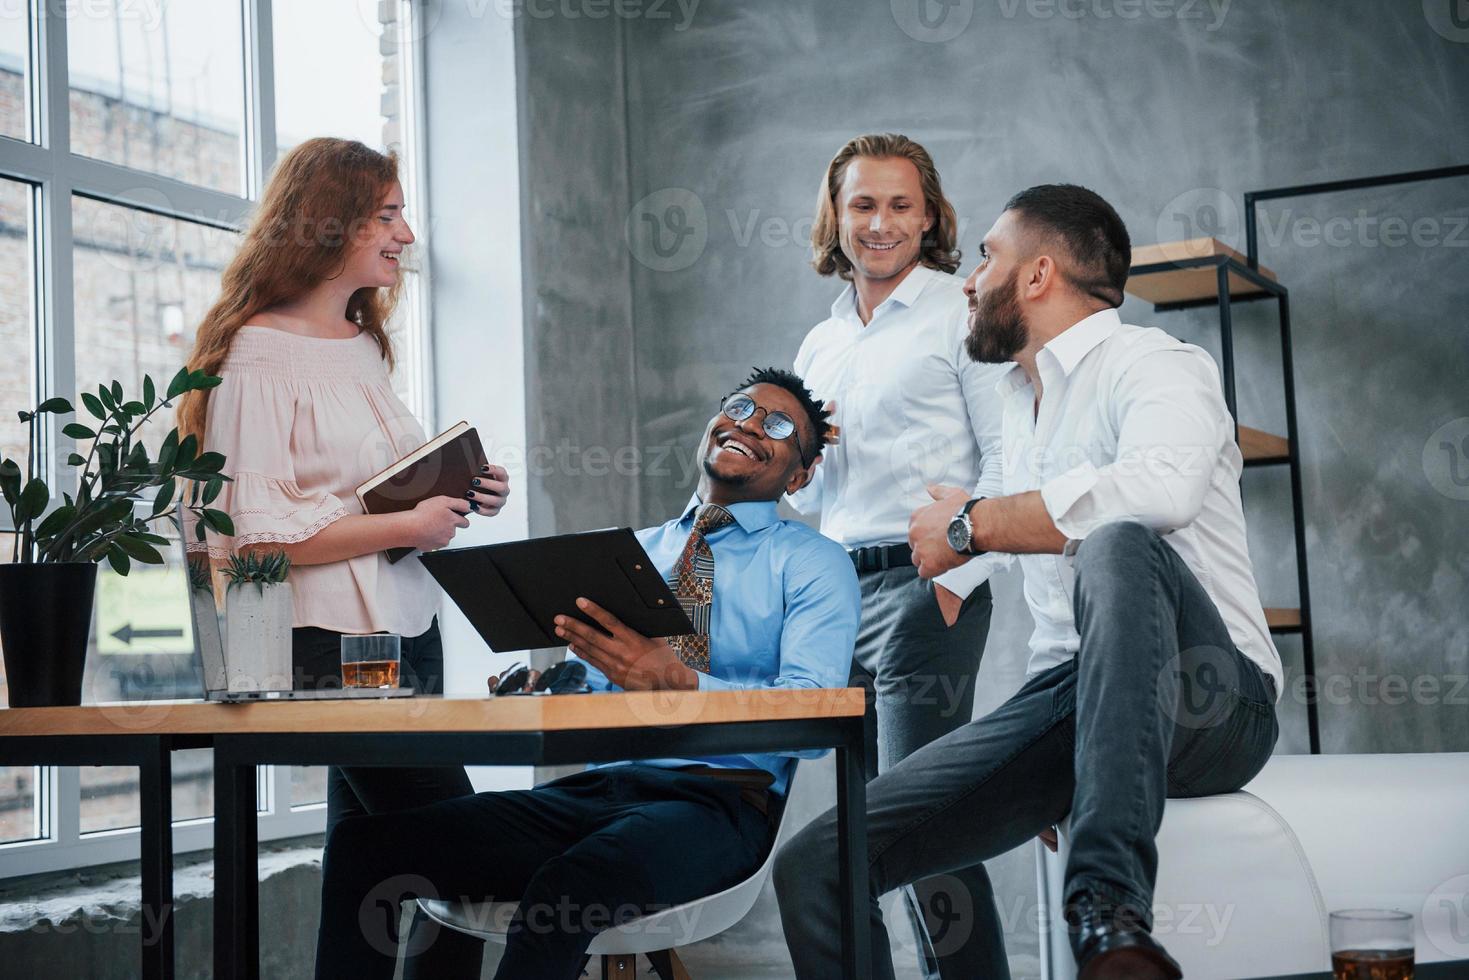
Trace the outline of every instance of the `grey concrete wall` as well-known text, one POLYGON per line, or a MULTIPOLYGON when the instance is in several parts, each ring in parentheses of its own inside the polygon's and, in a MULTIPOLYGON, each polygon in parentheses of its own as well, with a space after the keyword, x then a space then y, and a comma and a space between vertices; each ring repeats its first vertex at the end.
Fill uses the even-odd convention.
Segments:
MULTIPOLYGON (((968 256, 1009 193, 1035 182, 1067 179, 1094 187, 1116 205, 1139 244, 1210 232, 1242 246, 1240 194, 1250 189, 1469 161, 1469 134, 1450 105, 1469 88, 1469 44, 1414 4, 1336 3, 1202 4, 1147 7, 1125 20, 1107 1, 1058 7, 1032 2, 951 5, 934 42, 916 18, 920 3, 738 3, 704 0, 684 31, 668 21, 626 20, 630 199, 686 188, 703 218, 673 271, 650 268, 632 240, 641 440, 690 440, 716 393, 753 362, 788 362, 807 328, 824 314, 839 285, 809 272, 805 239, 820 174, 831 153, 856 131, 897 129, 924 142, 936 157, 960 216, 968 256)), ((1447 676, 1469 670, 1469 628, 1462 613, 1469 510, 1432 433, 1469 412, 1465 389, 1469 179, 1281 202, 1262 209, 1262 257, 1292 290, 1299 408, 1321 670, 1447 676)), ((1469 746, 1469 713, 1459 704, 1372 705, 1353 682, 1351 696, 1322 706, 1324 743, 1333 751, 1434 750, 1469 746)), ((1242 421, 1281 431, 1283 404, 1273 309, 1257 304, 1237 306, 1242 421)), ((1268 603, 1294 604, 1293 560, 1283 473, 1256 471, 1245 482, 1261 528, 1253 548, 1268 603)), ((1124 315, 1218 348, 1212 313, 1156 314, 1130 299, 1124 315)), ((641 517, 660 520, 689 490, 674 478, 644 476, 641 517)), ((1023 617, 993 633, 991 656, 1019 649, 1028 627, 1023 617)), ((1299 646, 1286 638, 1283 653, 1297 662, 1299 646)))
POLYGON ((615 25, 603 20, 526 17, 517 33, 525 288, 527 427, 527 498, 533 536, 636 521, 638 483, 617 471, 635 472, 626 455, 635 445, 634 428, 641 408, 633 387, 633 345, 628 252, 622 243, 623 220, 627 212, 625 111, 621 56, 615 25))
MULTIPOLYGON (((1433 5, 1357 3, 1054 4, 1029 0, 978 3, 706 0, 595 21, 560 15, 523 22, 527 45, 547 58, 522 64, 526 88, 537 101, 562 98, 563 133, 535 112, 523 124, 532 152, 574 144, 607 153, 602 159, 543 157, 553 170, 528 177, 540 185, 552 291, 565 285, 577 258, 596 257, 603 267, 574 274, 605 303, 581 330, 568 318, 535 318, 535 329, 565 332, 566 341, 542 339, 542 440, 582 439, 613 425, 584 411, 635 396, 615 420, 630 424, 643 464, 633 493, 620 479, 542 481, 557 529, 665 519, 691 492, 693 440, 718 397, 753 364, 788 363, 806 330, 824 314, 839 286, 809 272, 806 238, 822 167, 845 139, 860 131, 901 130, 931 149, 958 210, 967 258, 1009 194, 1033 183, 1066 179, 1093 187, 1115 204, 1139 244, 1211 233, 1242 247, 1240 194, 1251 189, 1469 161, 1469 133, 1452 107, 1469 87, 1469 36, 1433 5), (558 406, 565 388, 599 387, 558 406)), ((1469 748, 1469 629, 1462 610, 1469 559, 1469 406, 1465 303, 1469 180, 1283 202, 1265 208, 1262 257, 1291 289, 1318 670, 1332 679, 1321 714, 1327 751, 1413 751, 1469 748)), ((1293 605, 1295 588, 1285 472, 1257 470, 1246 475, 1252 550, 1268 604, 1293 605)), ((1235 307, 1243 422, 1280 431, 1284 417, 1275 322, 1264 303, 1235 307)), ((1018 685, 1029 622, 1013 575, 996 582, 997 606, 977 710, 986 711, 1018 685)), ((993 862, 1019 971, 1032 968, 1035 945, 1028 850, 993 862)), ((1123 315, 1218 349, 1212 313, 1159 314, 1130 299, 1123 315)), ((765 902, 731 940, 764 951, 780 934, 765 902)), ((1282 750, 1305 749, 1304 709, 1287 697, 1282 750)), ((798 799, 798 820, 831 802, 826 788, 798 799)), ((1287 637, 1280 644, 1290 670, 1299 669, 1299 642, 1287 637)))

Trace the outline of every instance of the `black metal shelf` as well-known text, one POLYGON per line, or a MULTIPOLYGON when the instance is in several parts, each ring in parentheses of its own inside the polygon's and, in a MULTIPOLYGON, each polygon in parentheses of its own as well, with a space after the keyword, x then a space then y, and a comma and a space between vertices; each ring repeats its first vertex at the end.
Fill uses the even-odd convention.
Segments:
POLYGON ((1227 409, 1235 420, 1236 438, 1243 454, 1247 441, 1279 438, 1240 426, 1237 407, 1231 306, 1235 303, 1275 299, 1278 305, 1286 414, 1285 448, 1244 460, 1248 468, 1283 465, 1289 467, 1299 600, 1298 609, 1266 609, 1267 625, 1271 635, 1299 634, 1302 639, 1302 670, 1307 679, 1306 699, 1309 752, 1320 754, 1320 740, 1315 663, 1311 622, 1303 505, 1290 331, 1288 290, 1255 263, 1219 244, 1213 254, 1188 256, 1134 266, 1129 273, 1129 288, 1134 281, 1151 277, 1187 275, 1191 281, 1198 278, 1196 270, 1215 269, 1214 294, 1153 303, 1155 313, 1210 307, 1219 308, 1223 385, 1227 409), (1242 431, 1248 438, 1241 441, 1242 431))

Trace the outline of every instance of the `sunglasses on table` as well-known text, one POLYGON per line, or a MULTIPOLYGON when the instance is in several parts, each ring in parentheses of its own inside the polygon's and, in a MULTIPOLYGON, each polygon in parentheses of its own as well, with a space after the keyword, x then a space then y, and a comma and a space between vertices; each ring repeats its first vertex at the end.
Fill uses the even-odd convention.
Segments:
POLYGON ((524 690, 530 675, 529 668, 521 664, 513 665, 499 681, 492 693, 497 696, 505 695, 585 693, 589 691, 586 665, 580 661, 564 660, 549 668, 537 678, 530 692, 524 690))

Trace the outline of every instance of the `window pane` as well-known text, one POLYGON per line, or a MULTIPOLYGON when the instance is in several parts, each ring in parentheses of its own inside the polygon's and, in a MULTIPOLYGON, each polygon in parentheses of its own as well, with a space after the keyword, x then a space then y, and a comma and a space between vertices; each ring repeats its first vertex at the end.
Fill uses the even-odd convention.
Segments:
MULTIPOLYGON (((129 767, 103 766, 81 768, 79 772, 81 799, 81 833, 89 833, 135 827, 139 825, 138 769, 129 767)), ((172 806, 174 822, 213 816, 212 749, 190 749, 172 752, 172 806)))
MULTIPOLYGON (((34 406, 32 347, 33 252, 30 238, 32 188, 26 184, 0 178, 0 346, 8 355, 0 360, 0 452, 9 459, 23 459, 26 447, 25 429, 15 417, 19 406, 34 406)), ((37 838, 41 831, 36 788, 43 772, 37 767, 0 767, 0 843, 37 838)), ((11 15, 7 10, 0 22, 0 56, 7 50, 3 45, 10 29, 11 15)), ((0 700, 10 704, 3 663, 0 659, 0 700)), ((10 535, 0 534, 0 546, 9 547, 14 543, 10 535)), ((9 98, 8 78, 3 98, 9 98)), ((7 552, 0 559, 9 561, 7 552)))
POLYGON ((388 32, 390 52, 396 35, 397 0, 314 0, 310 3, 275 4, 272 9, 277 145, 280 154, 311 137, 330 136, 359 140, 372 148, 401 150, 399 60, 396 54, 383 54, 383 35, 388 32), (330 46, 320 43, 325 36, 332 39, 330 46), (312 92, 312 98, 301 98, 301 92, 312 92))
POLYGON ((70 83, 71 149, 76 153, 236 194, 242 192, 241 145, 244 98, 241 6, 239 0, 192 0, 188 2, 93 0, 84 5, 73 5, 67 24, 70 83))
POLYGON ((40 767, 18 767, 0 767, 0 844, 39 839, 42 835, 41 815, 37 806, 37 786, 44 773, 40 767))
POLYGON ((31 215, 33 192, 31 185, 11 180, 0 179, 0 347, 6 354, 0 361, 0 454, 23 462, 27 444, 26 428, 19 422, 16 413, 21 408, 35 406, 33 356, 33 314, 34 276, 31 215))
MULTIPOLYGON (((422 287, 421 276, 416 268, 403 268, 401 272, 402 283, 396 308, 388 323, 388 330, 396 358, 392 380, 394 391, 420 419, 426 418, 427 394, 424 390, 424 380, 419 375, 424 353, 421 346, 425 331, 420 314, 421 291, 422 287)), ((416 248, 409 248, 407 262, 416 262, 418 253, 416 248)))
POLYGON ((326 767, 318 766, 291 766, 291 807, 325 803, 326 798, 326 767))
POLYGON ((23 140, 29 139, 29 62, 28 3, 12 2, 0 3, 0 135, 23 140))
MULTIPOLYGON (((120 381, 128 398, 138 397, 145 372, 153 377, 160 392, 187 359, 197 326, 218 294, 221 274, 238 242, 235 233, 78 197, 73 199, 76 380, 80 391, 96 391, 97 385, 120 381)), ((165 411, 155 415, 142 432, 152 455, 173 423, 172 413, 165 411)))
MULTIPOLYGON (((127 702, 202 696, 202 672, 195 660, 188 587, 177 533, 166 519, 154 523, 155 531, 170 539, 170 546, 159 546, 164 565, 133 564, 127 576, 118 575, 107 563, 99 566, 93 621, 83 685, 83 702, 125 702, 117 706, 119 723, 126 724, 133 709, 127 702)), ((138 770, 132 767, 107 766, 80 768, 81 806, 80 826, 83 834, 138 825, 138 770)), ((188 819, 212 814, 212 760, 208 749, 174 753, 174 819, 188 819)))
MULTIPOLYGON (((75 348, 78 388, 89 391, 118 379, 129 399, 139 397, 144 373, 151 375, 161 390, 186 359, 196 327, 218 292, 220 274, 236 244, 231 232, 78 197, 73 199, 75 348)), ((194 658, 185 581, 176 547, 163 550, 165 566, 133 566, 128 577, 119 576, 105 565, 99 570, 96 611, 84 685, 84 699, 91 702, 201 696, 203 686, 194 658)), ((82 768, 81 828, 84 833, 137 825, 137 769, 127 767, 82 768)), ((176 820, 209 815, 212 810, 212 785, 208 752, 175 754, 174 804, 176 820)), ((163 410, 142 429, 141 439, 153 455, 174 421, 171 410, 163 410)), ((154 529, 172 539, 175 531, 163 520, 154 529)))

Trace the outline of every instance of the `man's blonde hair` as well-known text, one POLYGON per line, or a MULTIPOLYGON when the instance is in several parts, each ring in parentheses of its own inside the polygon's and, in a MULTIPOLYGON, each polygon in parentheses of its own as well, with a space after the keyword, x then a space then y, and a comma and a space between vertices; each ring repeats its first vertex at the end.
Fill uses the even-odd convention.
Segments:
POLYGON ((852 265, 840 247, 840 216, 837 202, 849 163, 857 157, 876 159, 900 158, 910 160, 918 170, 926 210, 933 220, 931 227, 924 233, 919 261, 928 267, 949 273, 955 272, 960 265, 961 253, 957 246, 957 220, 954 209, 943 193, 938 172, 928 152, 922 145, 900 134, 867 134, 852 139, 834 156, 828 167, 818 194, 817 210, 812 232, 812 265, 821 276, 836 275, 849 282, 852 277, 852 265))

